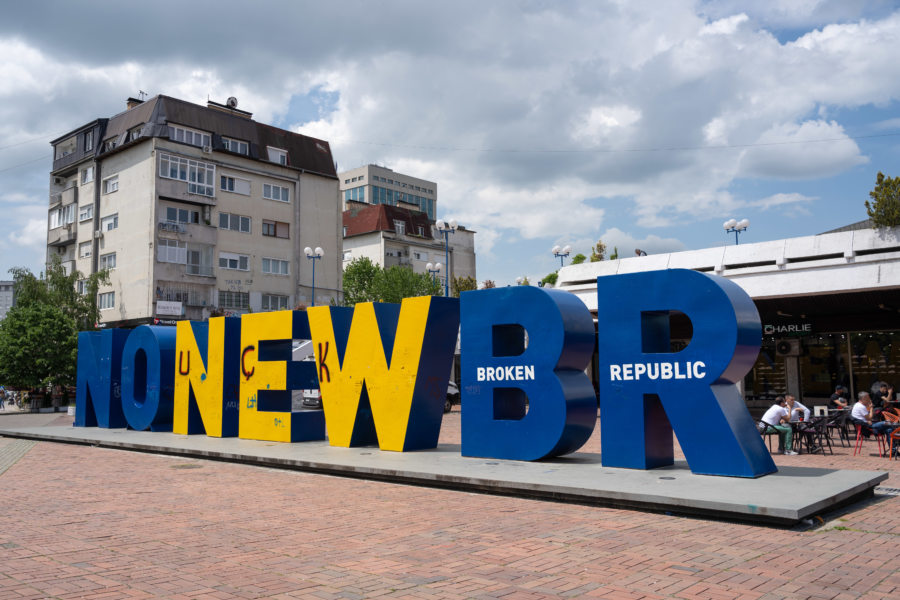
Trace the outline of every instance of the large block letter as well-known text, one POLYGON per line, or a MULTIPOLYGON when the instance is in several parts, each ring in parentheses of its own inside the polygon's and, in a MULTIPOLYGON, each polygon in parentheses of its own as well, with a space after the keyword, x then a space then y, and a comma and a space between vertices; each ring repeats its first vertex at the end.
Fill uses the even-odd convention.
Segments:
POLYGON ((144 325, 136 328, 130 333, 122 351, 122 409, 128 426, 136 430, 172 431, 174 369, 174 356, 176 333, 173 327, 151 326, 144 325))
POLYGON ((594 328, 590 311, 571 293, 525 286, 466 292, 461 299, 461 406, 462 455, 521 460, 533 460, 565 454, 579 449, 591 435, 597 416, 597 403, 593 387, 584 370, 589 364, 594 346, 594 328))
POLYGON ((316 307, 308 310, 330 445, 346 447, 377 444, 382 450, 405 451, 434 448, 437 444, 459 323, 459 300, 437 297, 405 298, 400 305, 364 303, 357 304, 355 309, 316 307))
POLYGON ((128 336, 128 330, 109 329, 101 331, 79 332, 78 339, 76 413, 74 425, 81 427, 123 428, 127 425, 122 411, 121 396, 121 382, 120 378, 122 349, 128 336))
POLYGON ((673 429, 693 473, 745 477, 757 477, 777 470, 735 385, 751 368, 759 352, 761 333, 759 315, 751 299, 741 288, 727 279, 693 271, 677 269, 597 278, 599 328, 598 335, 602 461, 605 466, 644 469, 673 464, 673 429), (692 334, 687 347, 677 353, 670 352, 669 316, 674 310, 685 314, 691 322, 692 334))
POLYGON ((177 323, 174 394, 174 415, 173 431, 177 434, 191 434, 204 433, 213 437, 232 437, 238 435, 239 406, 238 394, 240 366, 240 317, 214 317, 206 323, 183 321, 177 323))
POLYGON ((292 361, 292 339, 309 339, 309 326, 306 311, 279 311, 241 315, 240 354, 238 358, 240 383, 239 392, 240 407, 239 438, 284 442, 297 442, 325 439, 325 425, 322 411, 293 411, 291 391, 295 389, 313 389, 317 387, 314 362, 292 361))

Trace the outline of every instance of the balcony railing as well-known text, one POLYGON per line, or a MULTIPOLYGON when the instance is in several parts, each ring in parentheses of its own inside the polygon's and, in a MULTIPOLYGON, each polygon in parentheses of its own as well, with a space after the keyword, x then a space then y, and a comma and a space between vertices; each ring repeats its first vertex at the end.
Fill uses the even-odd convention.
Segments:
POLYGON ((158 230, 162 231, 178 233, 186 233, 187 229, 186 225, 184 224, 171 221, 160 221, 158 224, 158 230))
POLYGON ((185 273, 189 275, 194 275, 210 277, 214 277, 214 267, 210 265, 205 265, 185 264, 185 273))

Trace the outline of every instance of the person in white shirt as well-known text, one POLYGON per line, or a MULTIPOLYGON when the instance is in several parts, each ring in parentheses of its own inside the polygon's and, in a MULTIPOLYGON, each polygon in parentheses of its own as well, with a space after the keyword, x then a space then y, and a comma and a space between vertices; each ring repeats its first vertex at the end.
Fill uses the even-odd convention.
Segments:
POLYGON ((795 396, 788 394, 785 397, 787 402, 791 402, 793 405, 790 415, 790 422, 797 422, 801 420, 800 417, 802 413, 802 420, 806 422, 810 422, 811 413, 810 409, 795 399, 795 396))
POLYGON ((889 434, 900 425, 900 424, 883 421, 873 423, 873 406, 871 398, 867 392, 863 391, 858 393, 858 400, 854 405, 851 411, 850 421, 855 424, 861 426, 864 437, 869 437, 873 431, 876 435, 884 435, 889 434))
POLYGON ((789 424, 791 414, 793 407, 793 401, 788 404, 786 397, 778 396, 776 399, 776 403, 771 406, 762 417, 761 433, 766 433, 770 428, 778 432, 779 436, 779 452, 783 452, 786 455, 795 455, 798 453, 792 450, 793 436, 793 431, 789 424))

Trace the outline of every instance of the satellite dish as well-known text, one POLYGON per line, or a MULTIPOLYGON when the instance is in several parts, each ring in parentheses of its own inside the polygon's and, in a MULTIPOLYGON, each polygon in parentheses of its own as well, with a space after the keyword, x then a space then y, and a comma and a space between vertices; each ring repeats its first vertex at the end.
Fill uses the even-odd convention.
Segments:
POLYGON ((238 102, 237 98, 232 96, 228 98, 226 103, 228 107, 233 109, 238 107, 238 102))

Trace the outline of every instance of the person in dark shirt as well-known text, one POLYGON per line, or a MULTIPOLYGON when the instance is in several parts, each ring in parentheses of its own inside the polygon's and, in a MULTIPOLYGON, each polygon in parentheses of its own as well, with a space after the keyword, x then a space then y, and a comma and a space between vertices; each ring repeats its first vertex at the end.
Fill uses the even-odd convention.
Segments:
POLYGON ((835 388, 835 392, 831 395, 828 405, 830 409, 838 410, 847 408, 849 405, 844 395, 845 388, 841 385, 837 385, 835 388))
POLYGON ((872 400, 874 408, 880 408, 884 409, 891 408, 895 405, 893 403, 894 393, 893 388, 889 386, 886 382, 880 382, 880 389, 872 394, 872 400))

